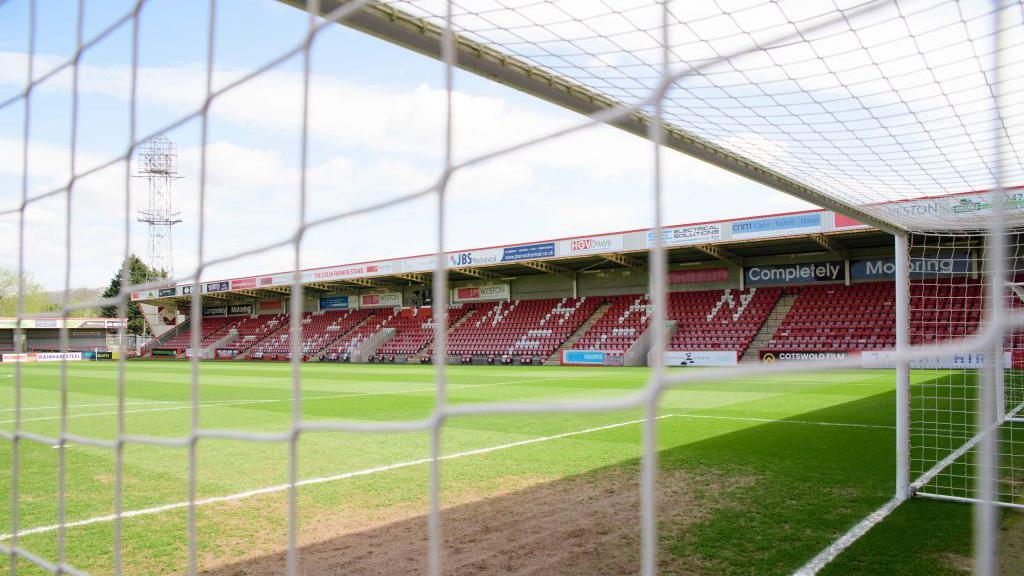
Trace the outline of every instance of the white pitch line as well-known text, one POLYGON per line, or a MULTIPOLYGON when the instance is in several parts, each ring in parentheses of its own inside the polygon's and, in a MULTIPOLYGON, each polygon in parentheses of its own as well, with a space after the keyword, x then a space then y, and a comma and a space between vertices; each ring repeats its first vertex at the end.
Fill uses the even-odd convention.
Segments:
POLYGON ((904 498, 895 496, 859 522, 794 573, 793 576, 814 576, 853 543, 865 534, 872 528, 887 517, 904 502, 904 498))
MULTIPOLYGON (((188 401, 141 401, 139 402, 126 402, 125 405, 141 405, 164 404, 180 404, 188 401)), ((85 404, 67 405, 68 409, 76 408, 95 407, 102 407, 117 406, 117 403, 96 403, 94 404, 85 404)), ((21 411, 40 410, 55 410, 61 408, 60 406, 22 406, 21 411)), ((18 408, 1 408, 0 412, 14 412, 18 408)))
POLYGON ((674 413, 674 417, 741 421, 768 423, 838 427, 869 428, 876 429, 895 429, 896 426, 859 423, 851 423, 797 420, 760 418, 702 414, 674 413))
MULTIPOLYGON (((887 517, 908 498, 897 495, 863 519, 839 538, 834 541, 797 571, 792 576, 814 576, 852 544, 867 533, 872 528, 887 517)), ((978 433, 959 448, 934 465, 910 485, 912 490, 916 490, 928 483, 944 469, 968 452, 986 435, 999 428, 1006 418, 992 423, 978 433)), ((1024 403, 1021 403, 1006 416, 1010 418, 1024 410, 1024 403)))
MULTIPOLYGON (((616 423, 553 435, 529 439, 441 456, 439 460, 443 461, 464 458, 563 438, 581 435, 642 423, 644 419, 616 423)), ((402 462, 328 476, 297 481, 295 486, 308 486, 332 482, 430 463, 432 458, 423 458, 402 462)), ((195 500, 194 506, 201 506, 250 498, 256 496, 286 491, 290 489, 291 484, 280 484, 272 486, 238 493, 195 500)), ((123 512, 120 518, 129 518, 156 514, 189 507, 189 500, 175 503, 123 512)), ((71 528, 116 521, 117 516, 111 514, 65 523, 63 528, 71 528)), ((17 533, 19 537, 56 531, 61 527, 55 524, 21 530, 17 533)), ((0 534, 0 542, 11 538, 12 534, 0 534)), ((661 419, 673 416, 671 413, 655 418, 661 419)))
MULTIPOLYGON (((302 401, 325 399, 402 394, 435 391, 436 387, 376 392, 334 394, 326 395, 303 397, 302 401)), ((251 400, 209 401, 200 402, 201 407, 211 407, 245 405, 280 402, 291 402, 292 398, 282 398, 251 400)), ((518 383, 529 383, 545 381, 559 378, 518 380, 456 386, 449 386, 448 390, 453 390, 495 386, 518 383)), ((186 405, 169 407, 132 410, 124 410, 123 414, 131 414, 173 411, 191 409, 191 403, 184 401, 186 405)), ((119 411, 109 411, 83 414, 68 415, 67 419, 117 415, 119 411)), ((59 420, 62 416, 47 416, 45 417, 21 418, 20 422, 59 420)), ((0 424, 15 423, 14 419, 0 420, 0 424)))

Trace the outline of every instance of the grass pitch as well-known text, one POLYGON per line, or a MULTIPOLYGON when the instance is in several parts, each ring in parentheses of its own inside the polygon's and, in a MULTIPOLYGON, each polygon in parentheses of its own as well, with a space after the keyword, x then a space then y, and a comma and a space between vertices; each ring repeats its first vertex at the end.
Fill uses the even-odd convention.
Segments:
MULTIPOLYGON (((739 381, 702 381, 669 391, 661 401, 658 440, 660 464, 660 559, 666 572, 721 574, 787 574, 892 495, 894 476, 894 372, 882 369, 793 376, 764 374, 739 381)), ((613 572, 632 565, 638 543, 636 481, 641 435, 640 412, 452 417, 441 435, 446 569, 453 573, 508 572, 613 572), (529 551, 532 558, 511 558, 503 545, 529 551)), ((367 434, 314 432, 302 434, 297 446, 299 540, 306 573, 416 572, 426 566, 424 538, 430 438, 428 433, 367 434)), ((288 447, 286 443, 204 438, 196 447, 197 561, 214 575, 280 573, 287 541, 288 447)), ((124 450, 124 510, 136 514, 123 522, 123 570, 131 574, 176 574, 188 567, 187 508, 188 448, 128 444, 124 450)), ((970 509, 962 505, 913 500, 832 565, 829 574, 960 574, 958 560, 970 556, 970 509)), ((432 366, 303 365, 301 414, 305 420, 399 421, 426 418, 434 407, 432 366)), ((616 397, 635 391, 646 382, 646 368, 449 367, 450 404, 616 397)), ((291 368, 288 364, 223 362, 201 364, 198 381, 201 427, 257 434, 286 432, 291 419, 291 368)), ((86 523, 65 529, 66 562, 95 575, 112 572, 115 460, 112 450, 72 444, 66 447, 66 521, 86 523)), ((180 438, 191 430, 190 365, 176 362, 134 362, 126 365, 126 434, 180 438)), ((19 527, 39 531, 21 538, 21 545, 51 561, 57 554, 58 448, 31 441, 21 441, 19 527)), ((67 365, 67 433, 96 438, 116 437, 117 364, 83 363, 67 365)), ((22 365, 22 429, 49 436, 60 433, 60 365, 22 365)), ((0 430, 12 430, 14 392, 13 368, 0 366, 0 430)), ((0 484, 4 495, 12 493, 11 442, 0 442, 0 484)), ((11 532, 11 508, 0 506, 0 533, 11 532)), ((22 559, 17 573, 37 573, 22 559)), ((914 371, 915 380, 937 377, 927 371, 914 371)))

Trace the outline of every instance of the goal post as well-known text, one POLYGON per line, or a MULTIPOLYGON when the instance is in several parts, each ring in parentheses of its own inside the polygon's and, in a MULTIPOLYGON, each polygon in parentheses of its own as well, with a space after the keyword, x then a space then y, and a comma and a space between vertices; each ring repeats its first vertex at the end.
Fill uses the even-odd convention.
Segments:
POLYGON ((910 364, 905 358, 910 346, 910 284, 909 243, 907 234, 895 234, 894 253, 896 295, 895 299, 896 373, 896 484, 895 495, 897 499, 904 500, 911 495, 910 488, 910 364))

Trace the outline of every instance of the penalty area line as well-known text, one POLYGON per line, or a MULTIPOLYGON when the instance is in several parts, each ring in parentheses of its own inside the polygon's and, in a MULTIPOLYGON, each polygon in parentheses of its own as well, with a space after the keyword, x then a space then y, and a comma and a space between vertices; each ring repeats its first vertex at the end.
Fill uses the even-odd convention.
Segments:
MULTIPOLYGON (((541 437, 534 438, 441 456, 439 460, 444 461, 476 456, 544 442, 608 430, 643 423, 644 418, 541 437)), ((417 459, 333 475, 302 480, 295 483, 297 487, 316 485, 431 463, 431 458, 417 459)), ((194 506, 205 506, 218 503, 242 500, 261 495, 277 493, 289 490, 292 484, 281 484, 222 496, 194 500, 194 506)), ((189 500, 175 503, 123 512, 120 516, 122 519, 155 514, 186 508, 190 506, 189 500)), ((81 520, 63 523, 64 529, 113 522, 117 520, 117 515, 111 514, 81 520)), ((18 532, 18 538, 31 535, 52 532, 60 529, 61 524, 53 524, 26 529, 18 532)), ((0 534, 0 541, 10 540, 13 534, 0 534)), ((655 417, 657 420, 672 417, 672 413, 655 417)))

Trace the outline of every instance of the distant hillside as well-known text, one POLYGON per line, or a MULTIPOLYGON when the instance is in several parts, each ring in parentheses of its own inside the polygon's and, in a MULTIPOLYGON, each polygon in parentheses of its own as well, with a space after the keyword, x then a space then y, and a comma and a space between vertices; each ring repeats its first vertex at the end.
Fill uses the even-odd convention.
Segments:
MULTIPOLYGON (((69 304, 82 304, 98 300, 103 292, 103 288, 71 288, 69 295, 69 304)), ((98 306, 92 306, 87 308, 77 309, 69 313, 70 317, 96 317, 100 316, 100 311, 98 306)), ((63 297, 63 290, 45 291, 45 296, 55 309, 60 307, 63 297)))

